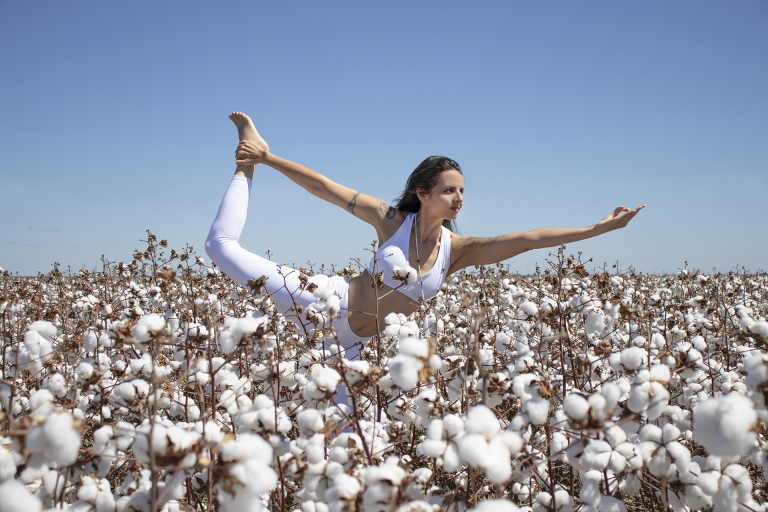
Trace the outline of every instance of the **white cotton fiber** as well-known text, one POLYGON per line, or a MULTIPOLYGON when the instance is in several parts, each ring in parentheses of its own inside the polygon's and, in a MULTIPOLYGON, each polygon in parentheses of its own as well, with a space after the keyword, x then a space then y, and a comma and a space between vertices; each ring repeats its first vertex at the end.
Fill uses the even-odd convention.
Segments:
POLYGON ((98 345, 98 339, 96 335, 93 330, 89 329, 83 335, 83 347, 86 352, 94 352, 98 345))
POLYGON ((332 316, 337 315, 340 311, 340 298, 334 294, 329 297, 326 301, 326 306, 328 313, 332 316))
POLYGON ((398 355, 406 355, 424 359, 428 358, 429 350, 426 340, 417 338, 412 336, 400 339, 398 355))
POLYGON ((0 509, 3 512, 35 512, 42 510, 42 503, 38 497, 30 493, 22 483, 16 480, 11 479, 0 485, 0 509))
POLYGON ((423 367, 423 363, 412 357, 398 355, 390 360, 389 365, 390 376, 395 384, 402 389, 407 390, 414 388, 418 382, 418 373, 423 367))
POLYGON ((313 296, 318 299, 323 300, 325 300, 329 298, 333 293, 331 289, 323 287, 317 287, 313 292, 313 296))
POLYGON ((650 370, 650 380, 665 383, 669 382, 670 378, 670 370, 667 365, 659 364, 655 364, 650 370))
POLYGON ((52 393, 47 389, 40 389, 31 396, 29 402, 29 409, 37 416, 46 417, 54 410, 54 398, 52 393))
POLYGON ((507 499, 497 499, 493 500, 486 500, 478 502, 477 507, 473 509, 469 509, 468 512, 519 512, 521 509, 507 499))
POLYGON ((325 424, 323 415, 318 411, 314 409, 306 409, 297 414, 297 420, 302 427, 315 432, 322 430, 325 424))
POLYGON ((473 467, 484 467, 487 463, 492 462, 493 454, 490 453, 487 441, 482 434, 467 434, 459 440, 458 445, 460 457, 463 461, 473 467))
POLYGON ((750 333, 758 336, 764 339, 768 339, 768 322, 762 321, 757 321, 748 326, 747 329, 750 333))
POLYGON ((418 277, 417 271, 413 268, 407 265, 401 268, 397 266, 393 267, 394 277, 404 278, 408 284, 413 283, 418 277))
POLYGON ((526 315, 531 316, 536 316, 538 313, 538 309, 535 304, 529 301, 526 301, 520 304, 519 309, 523 311, 526 315))
POLYGON ((54 337, 57 333, 57 327, 49 321, 38 320, 34 322, 29 326, 29 330, 35 331, 41 335, 49 340, 54 337))
POLYGON ((589 335, 593 335, 602 332, 605 326, 605 316, 602 312, 602 310, 591 310, 588 314, 585 320, 584 326, 585 332, 589 335))
POLYGON ((757 414, 751 399, 736 393, 731 393, 726 395, 710 399, 698 405, 693 411, 693 435, 695 440, 703 445, 710 454, 718 456, 739 456, 747 454, 750 448, 755 442, 755 435, 754 427, 757 422, 757 414))
POLYGON ((563 402, 563 408, 566 414, 572 420, 579 422, 583 421, 587 416, 589 408, 589 405, 587 401, 582 395, 571 393, 566 396, 563 402))
POLYGON ((25 436, 25 444, 31 453, 42 455, 45 462, 50 464, 54 463, 64 467, 73 464, 77 459, 81 442, 80 432, 72 426, 73 416, 69 413, 52 413, 42 425, 34 425, 29 428, 25 436))
POLYGON ((647 354, 644 350, 638 347, 631 347, 621 351, 621 364, 626 368, 632 370, 636 370, 644 365, 647 354))
POLYGON ((550 405, 549 400, 538 397, 534 397, 523 403, 522 412, 528 415, 531 423, 535 425, 541 425, 545 423, 548 416, 550 405))
POLYGON ((498 420, 495 414, 491 409, 484 405, 478 405, 469 410, 465 427, 467 432, 471 434, 477 433, 483 435, 488 442, 499 434, 500 428, 498 420))
POLYGON ((9 450, 0 447, 0 483, 4 482, 7 480, 14 478, 17 469, 17 465, 12 454, 9 450))
POLYGON ((600 498, 600 503, 597 508, 599 512, 626 512, 626 507, 624 503, 620 500, 616 498, 609 496, 604 496, 600 498))

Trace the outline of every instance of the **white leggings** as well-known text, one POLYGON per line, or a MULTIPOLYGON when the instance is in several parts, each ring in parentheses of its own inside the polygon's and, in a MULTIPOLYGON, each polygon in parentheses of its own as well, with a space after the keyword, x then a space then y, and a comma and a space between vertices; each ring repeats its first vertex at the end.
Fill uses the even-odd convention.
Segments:
MULTIPOLYGON (((252 183, 250 179, 236 175, 232 179, 222 201, 205 243, 206 252, 213 262, 225 273, 240 285, 245 286, 249 279, 257 279, 263 276, 267 277, 266 287, 279 313, 293 320, 298 324, 308 322, 296 313, 295 305, 300 305, 304 308, 317 300, 312 293, 301 288, 300 271, 286 266, 282 266, 250 252, 241 247, 238 242, 246 220, 248 202, 252 183)), ((341 312, 333 321, 332 325, 340 335, 340 344, 346 349, 346 356, 350 359, 357 356, 359 347, 365 338, 355 335, 346 320, 348 301, 349 278, 319 274, 309 277, 309 282, 330 289, 340 297, 341 312)))

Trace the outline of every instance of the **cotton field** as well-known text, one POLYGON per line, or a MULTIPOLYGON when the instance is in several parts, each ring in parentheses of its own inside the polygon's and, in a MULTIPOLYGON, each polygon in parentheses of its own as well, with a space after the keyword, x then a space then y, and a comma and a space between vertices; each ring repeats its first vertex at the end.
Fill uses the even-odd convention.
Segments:
MULTIPOLYGON (((372 339, 350 360, 325 324, 337 302, 320 287, 300 326, 278 316, 267 294, 272 283, 255 280, 249 290, 237 286, 188 247, 178 254, 149 233, 145 248, 126 263, 104 262, 100 272, 55 270, 35 278, 19 278, 5 270, 0 280, 3 345, 0 391, 0 511, 67 510, 89 512, 181 510, 343 512, 459 512, 676 510, 766 511, 768 356, 768 276, 740 271, 711 275, 685 270, 673 275, 646 275, 609 268, 595 270, 560 249, 534 275, 522 276, 501 265, 449 276, 441 293, 411 317, 389 314, 381 336, 372 339)), ((305 275, 329 269, 302 268, 305 275)))

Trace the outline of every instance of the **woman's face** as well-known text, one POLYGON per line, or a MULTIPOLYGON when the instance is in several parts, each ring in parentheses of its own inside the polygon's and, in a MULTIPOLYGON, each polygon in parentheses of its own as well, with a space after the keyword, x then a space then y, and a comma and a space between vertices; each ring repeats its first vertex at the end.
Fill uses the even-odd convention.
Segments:
POLYGON ((464 181, 463 176, 459 171, 453 170, 448 170, 440 173, 437 184, 428 192, 420 191, 418 195, 422 203, 422 210, 430 215, 445 219, 452 220, 456 219, 459 211, 463 204, 464 181))

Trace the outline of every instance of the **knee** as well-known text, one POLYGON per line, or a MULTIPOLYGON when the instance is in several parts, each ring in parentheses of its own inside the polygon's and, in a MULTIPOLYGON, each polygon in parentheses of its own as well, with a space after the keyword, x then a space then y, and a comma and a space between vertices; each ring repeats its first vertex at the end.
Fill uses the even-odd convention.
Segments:
POLYGON ((208 237, 205 243, 205 251, 208 256, 213 263, 220 266, 221 258, 221 249, 222 245, 220 240, 216 237, 209 233, 208 237))

